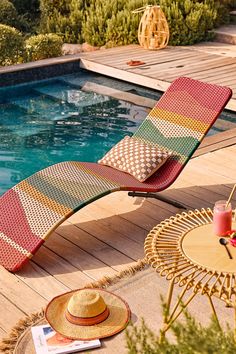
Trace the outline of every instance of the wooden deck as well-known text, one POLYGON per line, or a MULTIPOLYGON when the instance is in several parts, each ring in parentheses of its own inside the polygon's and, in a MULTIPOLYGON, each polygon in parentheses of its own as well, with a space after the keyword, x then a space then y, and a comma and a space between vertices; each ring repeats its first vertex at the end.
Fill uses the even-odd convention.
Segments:
MULTIPOLYGON (((97 201, 79 211, 57 229, 28 264, 18 274, 11 274, 0 266, 0 337, 4 336, 16 322, 25 315, 41 309, 54 296, 69 290, 81 287, 94 279, 98 279, 105 275, 113 275, 125 268, 144 256, 143 243, 148 231, 161 221, 178 212, 178 209, 156 200, 148 200, 128 197, 126 192, 116 192, 97 201)), ((235 181, 236 169, 235 161, 236 145, 229 146, 216 151, 219 142, 213 142, 202 147, 190 162, 174 184, 161 194, 184 203, 190 209, 213 206, 215 201, 223 198, 227 198, 235 181)), ((236 205, 236 195, 232 204, 236 205)))
POLYGON ((180 76, 185 76, 201 80, 207 82, 214 83, 231 87, 233 91, 233 97, 226 108, 236 111, 236 78, 235 74, 236 66, 236 51, 235 46, 217 43, 206 43, 206 44, 184 47, 168 47, 159 51, 154 51, 146 50, 137 45, 132 45, 119 47, 87 53, 81 54, 81 67, 93 71, 144 86, 162 91, 165 91, 173 80, 180 76), (131 60, 139 60, 145 63, 143 65, 132 67, 126 64, 131 60))

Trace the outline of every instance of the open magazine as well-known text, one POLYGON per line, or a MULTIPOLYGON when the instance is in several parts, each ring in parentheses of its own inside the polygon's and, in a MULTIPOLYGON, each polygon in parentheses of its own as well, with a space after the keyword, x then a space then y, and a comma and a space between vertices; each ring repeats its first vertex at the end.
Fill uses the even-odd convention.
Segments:
POLYGON ((64 337, 58 333, 53 330, 49 325, 41 325, 39 326, 31 327, 33 340, 35 348, 37 354, 49 354, 70 353, 90 349, 96 348, 101 346, 101 343, 99 339, 95 340, 85 341, 74 340, 64 337))

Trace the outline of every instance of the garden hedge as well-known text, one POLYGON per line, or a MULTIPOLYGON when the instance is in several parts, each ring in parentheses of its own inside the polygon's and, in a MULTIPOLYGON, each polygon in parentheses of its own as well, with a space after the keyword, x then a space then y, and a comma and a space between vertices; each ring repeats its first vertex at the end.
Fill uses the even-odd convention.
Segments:
POLYGON ((16 29, 7 25, 0 24, 0 65, 4 66, 5 65, 10 65, 23 62, 24 52, 24 40, 22 34, 16 29))
POLYGON ((76 43, 81 43, 84 41, 96 46, 108 45, 108 46, 137 43, 137 35, 138 25, 143 13, 137 14, 132 14, 132 10, 148 4, 159 4, 167 17, 170 29, 170 45, 183 45, 192 44, 212 37, 210 30, 221 23, 229 21, 229 11, 227 7, 232 3, 228 0, 224 0, 224 4, 219 0, 156 0, 85 0, 41 0, 41 29, 45 32, 53 32, 62 35, 65 42, 76 43))
POLYGON ((50 34, 43 34, 32 36, 26 40, 25 44, 27 59, 29 61, 33 61, 38 60, 55 57, 62 55, 62 44, 63 44, 62 40, 58 35, 48 33, 50 34))

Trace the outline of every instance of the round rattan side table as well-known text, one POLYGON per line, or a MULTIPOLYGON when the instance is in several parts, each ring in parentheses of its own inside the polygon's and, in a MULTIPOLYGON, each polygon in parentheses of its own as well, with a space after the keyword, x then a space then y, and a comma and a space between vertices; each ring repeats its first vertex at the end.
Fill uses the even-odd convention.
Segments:
MULTIPOLYGON (((178 214, 165 220, 152 229, 146 238, 144 247, 146 256, 149 263, 160 275, 165 277, 170 283, 166 303, 167 308, 162 331, 163 335, 197 294, 207 295, 211 308, 216 319, 218 320, 214 305, 212 299, 212 295, 216 296, 225 302, 229 306, 235 307, 236 299, 236 248, 230 245, 227 245, 233 258, 231 260, 227 251, 224 246, 220 244, 219 237, 214 234, 212 224, 213 213, 211 208, 191 211, 178 214), (174 287, 177 285, 182 288, 181 292, 175 305, 172 308, 171 303, 174 287), (186 292, 189 295, 186 300, 186 292)), ((235 228, 236 224, 232 226, 235 228)))

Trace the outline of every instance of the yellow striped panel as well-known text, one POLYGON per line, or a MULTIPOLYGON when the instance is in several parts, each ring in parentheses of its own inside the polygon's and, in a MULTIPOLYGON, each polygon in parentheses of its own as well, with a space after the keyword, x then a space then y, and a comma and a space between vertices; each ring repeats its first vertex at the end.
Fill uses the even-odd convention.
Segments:
POLYGON ((40 192, 31 185, 27 183, 27 180, 24 180, 17 185, 18 188, 22 190, 36 200, 47 207, 48 208, 63 216, 66 214, 70 213, 72 209, 65 206, 56 202, 56 201, 48 197, 40 192))
POLYGON ((148 117, 151 121, 152 118, 158 118, 175 124, 179 126, 183 126, 184 127, 204 134, 209 127, 209 124, 204 123, 200 121, 197 122, 197 127, 196 124, 196 120, 189 117, 186 117, 182 115, 172 112, 171 113, 165 110, 155 106, 149 114, 148 117))

